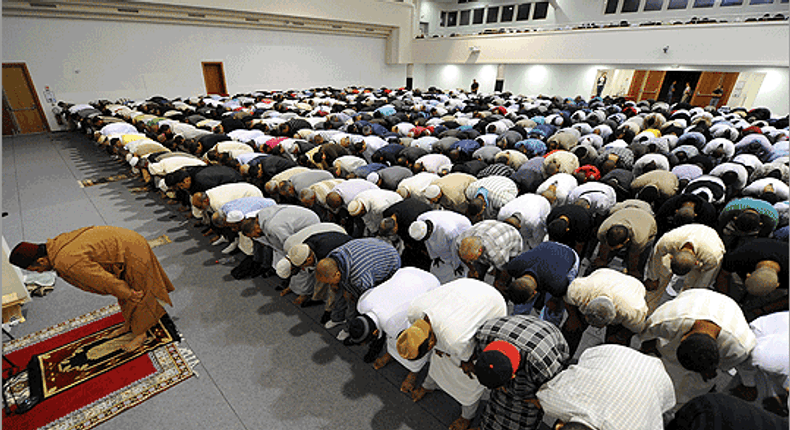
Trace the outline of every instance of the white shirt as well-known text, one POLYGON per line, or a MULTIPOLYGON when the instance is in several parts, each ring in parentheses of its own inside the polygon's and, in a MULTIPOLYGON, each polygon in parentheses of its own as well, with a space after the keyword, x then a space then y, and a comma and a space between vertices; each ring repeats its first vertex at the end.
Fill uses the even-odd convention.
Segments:
POLYGON ((756 344, 756 338, 737 303, 726 295, 714 291, 702 289, 691 289, 680 293, 676 298, 658 307, 647 319, 646 328, 640 337, 643 341, 658 338, 658 349, 665 360, 677 363, 676 351, 682 337, 689 331, 696 320, 708 320, 718 325, 721 330, 716 340, 719 346, 720 369, 726 371, 746 360, 756 344))
POLYGON ((565 173, 558 173, 553 175, 544 181, 537 189, 535 193, 540 194, 549 189, 552 184, 556 187, 555 193, 556 199, 552 206, 555 207, 565 204, 571 191, 578 186, 578 181, 571 174, 565 173))
POLYGON ((572 204, 581 199, 583 199, 589 202, 591 211, 598 215, 604 215, 608 214, 610 209, 617 203, 617 197, 614 188, 606 184, 599 182, 588 182, 578 186, 571 191, 568 196, 566 202, 572 204))
POLYGON ((454 252, 453 244, 456 238, 467 229, 471 228, 472 224, 468 217, 456 212, 444 210, 434 210, 420 214, 417 219, 419 221, 430 221, 433 225, 433 230, 430 236, 424 241, 428 253, 431 259, 439 258, 446 263, 451 264, 453 268, 461 266, 462 262, 456 251, 454 252))
POLYGON ((524 249, 528 250, 533 248, 539 244, 544 240, 546 233, 546 220, 551 210, 550 202, 542 196, 535 194, 528 193, 517 197, 504 205, 499 211, 496 220, 503 221, 511 216, 515 216, 520 220, 521 226, 520 232, 524 242, 524 249))
POLYGON ((440 178, 437 174, 428 172, 421 172, 417 174, 403 179, 398 184, 397 190, 405 190, 410 198, 411 197, 417 198, 425 202, 430 202, 424 195, 425 189, 435 181, 440 178))
POLYGON ((687 243, 692 243, 696 258, 703 264, 696 267, 684 276, 684 289, 697 288, 707 288, 713 283, 720 269, 725 251, 724 245, 716 230, 706 225, 693 223, 678 227, 664 234, 658 241, 655 246, 647 267, 646 279, 659 280, 659 288, 665 288, 672 276, 670 267, 671 261, 670 255, 678 251, 687 243))
POLYGON ((375 188, 361 192, 356 196, 354 200, 362 204, 366 212, 362 215, 362 219, 369 234, 374 235, 378 232, 379 226, 383 218, 383 212, 392 205, 403 200, 402 196, 394 191, 375 188))
MULTIPOLYGON (((790 388, 790 352, 789 340, 790 334, 788 330, 790 322, 790 312, 786 311, 766 315, 752 321, 750 326, 756 338, 756 345, 750 355, 750 365, 754 368, 765 373, 769 376, 779 376, 782 380, 783 389, 790 388)), ((738 370, 744 385, 749 386, 755 386, 754 372, 738 370)))
POLYGON ((209 198, 209 202, 212 213, 220 210, 222 206, 230 201, 246 197, 263 197, 263 194, 259 188, 254 185, 247 183, 242 182, 238 183, 233 183, 225 184, 209 189, 205 193, 209 198))
POLYGON ((621 345, 601 345, 584 350, 578 363, 561 372, 541 387, 537 393, 542 409, 548 416, 567 422, 572 419, 593 428, 603 430, 630 430, 637 428, 644 430, 664 430, 662 414, 670 410, 675 404, 674 388, 671 380, 660 360, 621 345))
POLYGON ((445 168, 449 171, 452 167, 452 162, 447 156, 440 154, 427 154, 417 159, 414 164, 421 163, 427 172, 435 173, 439 173, 441 169, 445 168))
POLYGON ((439 287, 441 282, 433 275, 415 267, 403 267, 393 274, 391 278, 377 286, 364 292, 357 301, 357 309, 359 313, 368 315, 375 323, 380 332, 387 337, 387 350, 390 355, 412 372, 418 372, 428 360, 429 354, 419 360, 412 361, 402 358, 397 350, 397 338, 399 333, 410 326, 407 314, 412 301, 417 297, 439 287))
POLYGON ((196 157, 176 156, 169 157, 148 165, 149 174, 157 176, 163 176, 184 167, 191 166, 204 166, 207 164, 196 157))
POLYGON ((350 179, 343 182, 334 187, 330 192, 337 192, 340 196, 342 198, 344 207, 347 207, 350 202, 355 199, 357 195, 363 191, 375 189, 380 189, 377 185, 370 182, 364 179, 354 178, 355 179, 350 179))
POLYGON ((596 270, 588 276, 577 278, 569 284, 565 299, 567 303, 579 307, 583 315, 589 302, 598 297, 606 297, 612 300, 616 311, 616 318, 611 324, 621 324, 633 332, 638 333, 642 331, 648 310, 645 298, 646 290, 641 281, 634 277, 609 268, 601 268, 596 270))

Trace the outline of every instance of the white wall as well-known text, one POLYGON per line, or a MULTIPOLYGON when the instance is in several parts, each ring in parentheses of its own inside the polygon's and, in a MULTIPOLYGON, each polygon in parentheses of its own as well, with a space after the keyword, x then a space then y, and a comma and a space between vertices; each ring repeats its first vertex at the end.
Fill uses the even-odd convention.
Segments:
POLYGON ((641 0, 639 12, 604 14, 606 0, 550 0, 546 18, 539 20, 532 20, 532 10, 530 14, 530 19, 525 21, 515 21, 515 12, 513 21, 473 25, 446 27, 439 27, 440 11, 455 11, 470 10, 470 16, 475 9, 528 3, 541 0, 481 0, 471 3, 460 4, 456 1, 425 0, 419 12, 430 19, 430 34, 442 35, 457 34, 476 34, 488 29, 553 28, 572 27, 580 24, 593 23, 602 26, 613 23, 619 23, 624 20, 633 25, 645 22, 660 21, 666 23, 678 21, 687 22, 693 17, 702 18, 704 17, 731 22, 740 22, 749 17, 760 17, 766 13, 773 15, 780 13, 787 15, 788 5, 775 0, 775 4, 753 5, 749 4, 749 0, 745 0, 741 6, 719 7, 719 1, 711 8, 693 8, 694 0, 689 0, 686 9, 667 10, 668 1, 664 1, 664 10, 644 12, 640 11, 645 3, 641 0))
MULTIPOLYGON (((606 64, 584 65, 568 64, 564 65, 552 64, 510 64, 505 66, 504 90, 517 94, 537 96, 541 94, 551 96, 574 97, 580 94, 584 99, 589 98, 594 84, 597 70, 602 69, 645 69, 645 65, 616 65, 606 64)), ((763 68, 753 67, 694 67, 672 68, 665 66, 648 68, 652 70, 689 70, 735 72, 751 73, 755 72, 766 73, 766 77, 751 107, 764 106, 769 108, 774 115, 786 115, 790 110, 789 101, 790 87, 790 70, 786 67, 763 68)), ((455 64, 437 65, 427 64, 425 68, 423 80, 417 80, 415 66, 415 85, 420 88, 434 86, 447 89, 464 88, 468 89, 473 78, 480 82, 480 91, 485 93, 493 92, 497 66, 493 64, 455 64)))
MULTIPOLYGON (((166 97, 189 96, 205 92, 201 61, 223 61, 228 89, 231 94, 259 90, 355 85, 399 87, 405 85, 406 65, 386 65, 385 57, 386 43, 383 39, 271 31, 81 20, 3 17, 2 22, 3 62, 26 62, 40 99, 45 86, 49 86, 59 99, 74 102, 85 102, 102 98, 113 100, 122 97, 138 99, 160 94, 166 97)), ((50 124, 55 125, 54 118, 50 117, 50 124)))

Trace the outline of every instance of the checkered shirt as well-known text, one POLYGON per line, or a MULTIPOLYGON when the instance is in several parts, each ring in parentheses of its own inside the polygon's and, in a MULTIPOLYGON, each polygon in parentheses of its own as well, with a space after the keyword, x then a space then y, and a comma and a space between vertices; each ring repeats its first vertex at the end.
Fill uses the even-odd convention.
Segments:
POLYGON ((503 222, 492 220, 485 220, 475 224, 470 228, 466 230, 458 236, 453 244, 454 248, 454 254, 458 252, 462 240, 467 237, 478 237, 482 242, 484 248, 483 252, 478 261, 483 264, 491 265, 500 270, 508 263, 510 259, 520 254, 523 248, 522 239, 518 230, 511 225, 503 222))
POLYGON ((536 429, 541 421, 543 413, 534 403, 525 403, 525 399, 534 399, 540 386, 549 381, 561 371, 569 357, 569 348, 565 339, 557 327, 536 317, 524 315, 513 315, 488 320, 478 330, 475 336, 477 354, 479 355, 486 346, 495 340, 504 340, 515 346, 520 351, 521 361, 515 375, 502 389, 491 390, 490 399, 482 415, 481 428, 496 430, 536 429))

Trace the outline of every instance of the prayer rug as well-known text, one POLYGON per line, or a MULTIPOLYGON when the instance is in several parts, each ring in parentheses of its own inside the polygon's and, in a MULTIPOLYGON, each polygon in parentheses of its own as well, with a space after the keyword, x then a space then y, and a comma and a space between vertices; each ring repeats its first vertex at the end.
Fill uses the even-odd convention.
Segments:
POLYGON ((3 416, 4 425, 18 430, 37 429, 90 429, 162 392, 194 375, 192 369, 197 363, 190 351, 174 343, 178 336, 172 327, 170 332, 165 326, 173 323, 160 323, 150 332, 154 337, 143 351, 127 353, 115 347, 127 341, 122 337, 111 339, 100 337, 123 322, 118 306, 112 305, 5 344, 5 356, 18 365, 29 361, 31 365, 17 376, 4 381, 3 389, 13 411, 29 397, 41 396, 40 403, 24 414, 3 416))
POLYGON ((154 239, 148 241, 148 243, 151 248, 162 245, 170 243, 172 243, 172 240, 166 235, 162 235, 154 239))
POLYGON ((126 179, 129 179, 130 176, 126 174, 119 174, 103 178, 89 179, 80 180, 79 183, 81 188, 89 187, 90 186, 112 182, 118 181, 126 179))

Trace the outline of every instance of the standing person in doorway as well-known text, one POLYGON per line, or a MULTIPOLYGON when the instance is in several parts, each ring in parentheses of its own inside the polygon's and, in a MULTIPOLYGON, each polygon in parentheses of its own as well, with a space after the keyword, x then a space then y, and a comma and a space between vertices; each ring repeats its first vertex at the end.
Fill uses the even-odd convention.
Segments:
POLYGON ((673 81, 669 88, 666 98, 666 102, 670 104, 672 103, 673 99, 674 93, 676 89, 677 82, 673 81))
POLYGON ((41 272, 53 270, 67 282, 84 291, 116 297, 125 321, 122 327, 109 334, 111 338, 132 331, 134 338, 122 347, 125 351, 133 351, 144 344, 147 330, 154 326, 166 313, 163 304, 173 305, 168 294, 175 289, 145 238, 131 230, 110 226, 92 226, 61 234, 43 244, 22 242, 15 247, 9 257, 10 263, 27 270, 41 272))
POLYGON ((473 94, 477 94, 479 86, 479 83, 475 80, 477 79, 473 79, 473 81, 471 85, 471 91, 473 94))
POLYGON ((711 100, 709 105, 714 107, 718 107, 718 104, 721 99, 724 92, 724 90, 721 84, 721 82, 712 92, 713 97, 711 97, 711 100))
POLYGON ((598 79, 596 85, 596 97, 601 97, 602 92, 606 84, 607 80, 607 72, 603 72, 601 76, 598 79))
POLYGON ((681 100, 681 103, 689 103, 692 97, 693 90, 692 89, 689 82, 686 82, 685 86, 681 100))

